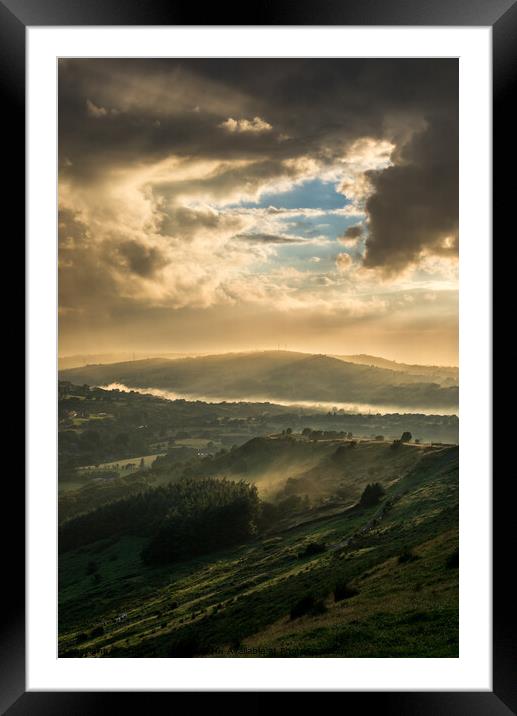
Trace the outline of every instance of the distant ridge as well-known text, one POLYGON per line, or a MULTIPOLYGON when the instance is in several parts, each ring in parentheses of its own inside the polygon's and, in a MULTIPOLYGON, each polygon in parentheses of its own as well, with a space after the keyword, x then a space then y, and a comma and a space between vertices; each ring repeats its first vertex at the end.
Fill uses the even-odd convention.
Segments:
POLYGON ((189 353, 150 353, 128 352, 121 352, 119 353, 81 354, 77 354, 65 356, 60 356, 58 359, 59 370, 63 370, 90 365, 105 365, 115 363, 137 360, 144 360, 151 357, 164 357, 172 359, 179 357, 187 357, 189 353))
POLYGON ((158 358, 122 362, 103 365, 92 365, 60 371, 60 378, 78 384, 103 385, 111 383, 118 383, 137 388, 154 388, 201 397, 214 397, 232 400, 257 398, 275 401, 311 401, 389 405, 398 405, 408 407, 451 408, 457 405, 458 390, 456 385, 442 385, 438 382, 412 373, 346 361, 341 358, 287 351, 265 351, 248 353, 235 353, 172 359, 158 358))
POLYGON ((356 354, 352 355, 335 355, 335 357, 346 362, 377 367, 410 374, 414 376, 422 377, 445 386, 458 385, 459 375, 459 369, 455 366, 443 366, 412 364, 402 363, 381 357, 364 354, 356 354))

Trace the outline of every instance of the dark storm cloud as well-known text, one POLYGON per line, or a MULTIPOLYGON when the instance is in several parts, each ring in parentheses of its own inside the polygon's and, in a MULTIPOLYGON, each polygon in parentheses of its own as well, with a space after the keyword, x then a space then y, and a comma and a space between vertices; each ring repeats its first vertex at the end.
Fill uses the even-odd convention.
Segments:
MULTIPOLYGON (((100 174, 153 163, 172 155, 203 160, 254 162, 245 166, 230 166, 213 181, 206 177, 213 195, 223 196, 237 186, 257 187, 270 178, 296 175, 296 160, 309 157, 331 167, 358 138, 387 139, 396 146, 391 167, 369 175, 373 192, 366 204, 368 223, 365 264, 392 272, 402 270, 423 252, 450 253, 457 249, 458 145, 458 63, 455 59, 210 60, 61 60, 59 75, 59 128, 61 177, 74 184, 95 183, 100 174), (270 132, 223 132, 220 126, 230 118, 252 122, 256 117, 271 126, 270 132)), ((161 189, 169 201, 181 188, 165 182, 161 189)), ((154 271, 154 259, 143 259, 134 264, 145 270, 154 271)), ((167 228, 180 234, 181 226, 167 228)), ((204 221, 216 221, 206 214, 204 221)))
POLYGON ((120 301, 111 275, 109 250, 107 246, 95 244, 87 225, 72 211, 65 209, 59 211, 58 223, 59 227, 59 308, 62 315, 60 321, 77 321, 76 313, 81 313, 81 321, 87 321, 90 315, 98 319, 104 312, 108 312, 120 301), (66 318, 71 313, 71 319, 66 318))
POLYGON ((123 241, 117 248, 118 254, 131 272, 145 278, 150 278, 161 268, 167 264, 167 260, 157 248, 153 247, 148 247, 136 241, 123 241))
POLYGON ((395 272, 415 260, 424 252, 447 255, 456 255, 458 247, 458 129, 456 112, 452 109, 449 116, 430 118, 428 128, 419 133, 400 150, 393 166, 382 171, 369 173, 374 192, 367 201, 366 208, 369 218, 369 234, 366 245, 365 265, 372 267, 383 267, 389 272, 395 272))
POLYGON ((261 234, 255 233, 253 234, 239 234, 233 237, 234 239, 247 241, 252 243, 271 244, 293 244, 303 243, 305 239, 288 236, 268 234, 261 234))
POLYGON ((358 225, 354 225, 347 228, 344 233, 344 238, 355 239, 360 237, 363 233, 363 228, 360 224, 358 225))

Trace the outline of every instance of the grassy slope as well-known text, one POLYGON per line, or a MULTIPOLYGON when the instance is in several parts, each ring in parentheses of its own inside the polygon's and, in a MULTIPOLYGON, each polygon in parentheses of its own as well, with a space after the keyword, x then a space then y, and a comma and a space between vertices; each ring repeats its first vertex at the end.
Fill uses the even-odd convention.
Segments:
POLYGON ((216 459, 205 468, 213 475, 229 476, 233 479, 245 479, 257 483, 262 493, 274 492, 289 479, 293 481, 292 489, 299 493, 314 496, 332 495, 339 488, 346 502, 356 501, 367 483, 376 480, 387 486, 402 476, 421 459, 423 446, 404 445, 395 451, 388 442, 361 441, 354 448, 352 442, 340 439, 312 441, 308 440, 278 437, 274 438, 254 438, 229 454, 216 459))
MULTIPOLYGON (((261 437, 250 440, 240 447, 207 463, 197 461, 195 473, 210 476, 222 476, 256 482, 263 497, 269 498, 285 485, 286 479, 291 478, 290 490, 313 497, 324 497, 340 493, 340 504, 349 505, 356 501, 367 483, 376 480, 387 486, 400 477, 420 459, 423 446, 405 445, 394 451, 388 443, 360 442, 358 447, 345 450, 336 456, 336 450, 341 445, 350 446, 350 441, 336 440, 313 441, 280 437, 274 439, 261 437)), ((76 515, 90 510, 110 501, 134 494, 179 478, 184 470, 183 462, 189 456, 180 456, 176 450, 160 464, 168 466, 165 472, 151 471, 122 474, 116 479, 91 481, 88 471, 81 471, 82 481, 63 484, 67 488, 59 492, 59 523, 76 515)))
POLYGON ((421 460, 387 490, 391 508, 379 519, 385 504, 365 510, 354 509, 296 527, 242 546, 189 562, 158 569, 143 568, 138 558, 144 540, 128 537, 115 543, 93 545, 60 557, 60 655, 125 656, 284 656, 458 656, 457 569, 446 568, 446 558, 457 546, 457 496, 458 460, 456 447, 421 453, 421 460), (323 615, 290 621, 289 610, 299 598, 308 593, 325 599, 329 610, 323 615), (337 581, 345 579, 360 589, 356 597, 334 605, 331 594, 337 581), (314 557, 297 558, 304 545, 314 540, 327 543, 327 551, 314 557), (406 547, 412 547, 418 559, 399 566, 397 559, 406 547), (89 633, 103 622, 105 633, 76 642, 79 632, 89 633), (89 561, 97 562, 100 582, 86 572, 89 561), (118 624, 115 617, 126 611, 128 620, 118 624))

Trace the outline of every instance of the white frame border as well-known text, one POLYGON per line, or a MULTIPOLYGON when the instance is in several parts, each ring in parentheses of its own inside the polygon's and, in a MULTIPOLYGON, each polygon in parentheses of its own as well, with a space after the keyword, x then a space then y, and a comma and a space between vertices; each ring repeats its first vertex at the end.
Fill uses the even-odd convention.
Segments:
POLYGON ((27 690, 350 690, 357 691, 492 690, 491 573, 491 420, 490 359, 491 331, 491 28, 331 27, 119 27, 27 28, 27 211, 28 361, 27 583, 27 690), (460 470, 460 657, 456 659, 198 659, 193 669, 191 659, 58 659, 56 655, 57 617, 57 584, 51 575, 57 574, 56 494, 57 250, 57 154, 56 57, 93 57, 307 56, 307 47, 317 57, 355 57, 459 57, 460 79, 460 470))

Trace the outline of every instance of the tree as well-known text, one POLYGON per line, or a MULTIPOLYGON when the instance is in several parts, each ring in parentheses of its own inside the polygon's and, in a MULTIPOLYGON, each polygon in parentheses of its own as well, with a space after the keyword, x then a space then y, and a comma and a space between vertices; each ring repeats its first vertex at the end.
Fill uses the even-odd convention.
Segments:
POLYGON ((412 435, 411 432, 407 431, 404 431, 400 439, 401 442, 403 443, 408 442, 412 439, 412 435))
POLYGON ((139 469, 142 470, 144 469, 145 465, 144 458, 142 457, 140 461, 139 469))
POLYGON ((366 507, 372 506, 378 504, 380 500, 385 494, 385 490, 380 483, 369 483, 365 488, 361 496, 360 503, 361 506, 366 507))

